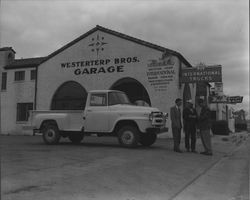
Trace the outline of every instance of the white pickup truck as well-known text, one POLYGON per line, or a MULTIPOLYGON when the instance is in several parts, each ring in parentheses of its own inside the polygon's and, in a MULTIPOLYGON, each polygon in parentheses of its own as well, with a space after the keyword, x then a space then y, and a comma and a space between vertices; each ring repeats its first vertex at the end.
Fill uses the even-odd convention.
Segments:
POLYGON ((93 90, 88 93, 86 104, 84 111, 73 110, 47 111, 31 111, 30 118, 32 127, 34 132, 42 132, 44 142, 47 144, 57 144, 61 137, 67 137, 74 143, 80 143, 85 135, 97 134, 99 136, 117 136, 120 144, 126 147, 135 147, 139 143, 145 146, 150 146, 155 142, 160 129, 164 127, 166 122, 164 114, 156 108, 137 106, 131 104, 126 94, 120 91, 112 90, 93 90))

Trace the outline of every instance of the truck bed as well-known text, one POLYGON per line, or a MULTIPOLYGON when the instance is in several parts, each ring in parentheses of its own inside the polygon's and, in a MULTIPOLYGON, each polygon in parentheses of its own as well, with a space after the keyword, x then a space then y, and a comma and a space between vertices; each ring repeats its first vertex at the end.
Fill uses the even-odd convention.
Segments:
POLYGON ((64 119, 62 120, 57 120, 57 122, 62 122, 62 124, 58 124, 58 125, 62 131, 81 131, 83 122, 83 110, 34 110, 36 111, 31 111, 30 115, 30 119, 32 119, 31 124, 31 126, 35 127, 34 121, 38 121, 38 119, 42 121, 44 119, 49 120, 64 119))

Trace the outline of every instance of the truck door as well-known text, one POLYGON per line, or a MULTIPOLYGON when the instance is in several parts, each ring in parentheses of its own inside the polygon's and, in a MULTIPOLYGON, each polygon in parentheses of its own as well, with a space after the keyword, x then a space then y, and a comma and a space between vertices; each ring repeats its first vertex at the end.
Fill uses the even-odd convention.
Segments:
POLYGON ((85 113, 85 131, 88 132, 107 132, 109 129, 109 120, 108 113, 107 98, 107 94, 105 93, 92 93, 90 99, 90 105, 86 107, 85 113))

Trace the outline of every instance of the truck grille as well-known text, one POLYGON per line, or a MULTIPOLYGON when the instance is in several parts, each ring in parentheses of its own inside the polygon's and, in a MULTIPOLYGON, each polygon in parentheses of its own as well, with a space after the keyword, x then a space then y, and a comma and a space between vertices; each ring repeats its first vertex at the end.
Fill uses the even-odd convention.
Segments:
POLYGON ((152 126, 159 127, 165 125, 165 118, 162 112, 153 112, 151 113, 152 117, 152 126))

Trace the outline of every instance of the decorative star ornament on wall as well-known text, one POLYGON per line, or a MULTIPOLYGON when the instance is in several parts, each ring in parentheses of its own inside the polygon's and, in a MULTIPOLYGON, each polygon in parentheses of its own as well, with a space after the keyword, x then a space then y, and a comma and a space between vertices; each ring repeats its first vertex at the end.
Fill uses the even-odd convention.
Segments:
POLYGON ((103 51, 104 49, 104 45, 108 43, 104 42, 104 37, 100 37, 98 33, 95 39, 94 37, 91 39, 92 43, 87 46, 93 47, 91 49, 92 52, 95 52, 96 50, 97 56, 99 55, 99 51, 103 51))

